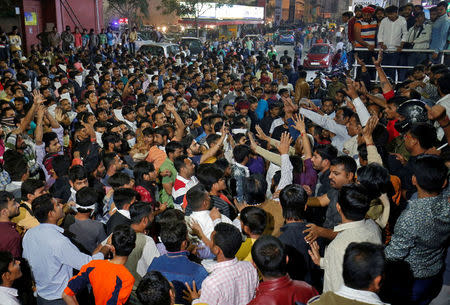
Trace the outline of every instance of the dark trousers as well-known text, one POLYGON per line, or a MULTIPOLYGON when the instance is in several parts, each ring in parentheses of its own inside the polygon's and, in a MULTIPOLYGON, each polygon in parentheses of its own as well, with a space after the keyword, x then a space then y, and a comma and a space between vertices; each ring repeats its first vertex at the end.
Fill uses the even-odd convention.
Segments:
POLYGON ((429 54, 425 53, 409 53, 408 56, 408 66, 415 66, 419 64, 421 64, 429 58, 429 54))
MULTIPOLYGON (((384 53, 383 56, 382 65, 393 66, 398 66, 400 63, 400 53, 396 52, 392 52, 394 53, 384 53)), ((391 78, 394 82, 395 80, 396 71, 397 69, 395 68, 385 68, 384 70, 387 76, 391 78)))
POLYGON ((412 291, 411 296, 411 304, 418 305, 427 305, 438 295, 440 290, 442 286, 442 276, 443 275, 439 274, 429 278, 419 279, 415 279, 413 283, 412 291))
POLYGON ((37 299, 37 305, 66 305, 66 302, 62 299, 51 300, 47 300, 43 298, 41 298, 38 294, 37 299))
MULTIPOLYGON (((375 52, 365 51, 359 51, 357 52, 356 52, 359 58, 367 65, 373 65, 373 62, 372 57, 374 57, 376 56, 375 52)), ((375 77, 376 73, 374 68, 367 68, 370 79, 371 80, 375 80, 375 77)), ((356 76, 359 80, 361 77, 361 67, 358 67, 357 74, 356 76)))
POLYGON ((129 43, 130 47, 130 53, 134 55, 136 51, 136 46, 135 42, 131 42, 129 43))

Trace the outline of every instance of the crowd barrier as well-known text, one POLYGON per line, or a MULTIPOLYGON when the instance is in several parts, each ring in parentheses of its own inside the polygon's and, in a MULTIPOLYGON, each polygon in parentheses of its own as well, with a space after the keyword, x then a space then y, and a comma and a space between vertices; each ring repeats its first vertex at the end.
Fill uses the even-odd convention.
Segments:
MULTIPOLYGON (((401 49, 403 50, 399 53, 434 53, 434 50, 428 49, 401 49)), ((380 66, 384 69, 410 69, 415 68, 412 66, 398 66, 382 65, 380 66)), ((354 74, 352 74, 356 76, 358 67, 360 66, 355 60, 353 64, 354 74)), ((354 50, 355 52, 362 51, 368 51, 368 49, 366 48, 355 48, 354 50)), ((396 52, 396 50, 394 49, 386 49, 383 53, 396 52)), ((445 56, 440 55, 439 59, 441 64, 443 64, 445 56)), ((445 55, 450 55, 450 50, 444 50, 440 53, 443 53, 445 55)), ((373 68, 376 67, 372 64, 366 64, 365 66, 368 68, 373 68)), ((395 73, 395 83, 398 83, 398 73, 395 73)), ((380 48, 376 48, 374 51, 376 57, 377 52, 379 52, 380 48)), ((378 81, 378 73, 376 73, 375 81, 378 81)))

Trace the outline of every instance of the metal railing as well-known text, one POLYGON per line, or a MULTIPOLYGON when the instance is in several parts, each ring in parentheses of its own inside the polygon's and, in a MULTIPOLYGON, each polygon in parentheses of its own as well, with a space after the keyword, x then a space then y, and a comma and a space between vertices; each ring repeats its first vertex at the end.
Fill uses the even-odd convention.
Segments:
MULTIPOLYGON (((434 50, 428 49, 404 49, 403 48, 401 52, 397 52, 396 49, 387 49, 382 51, 385 53, 434 53, 434 50)), ((415 66, 400 66, 380 65, 384 69, 411 69, 415 66)), ((443 50, 440 54, 440 62, 442 65, 444 62, 444 54, 450 54, 450 50, 443 50)), ((359 66, 355 59, 353 64, 354 76, 358 75, 357 74, 357 70, 359 66)), ((366 52, 369 50, 366 48, 353 48, 355 52, 361 51, 366 52)), ((372 64, 364 64, 368 68, 373 68, 376 67, 372 64)), ((395 83, 398 83, 398 73, 395 73, 395 83)), ((375 48, 374 53, 380 52, 380 48, 375 48)), ((375 81, 379 80, 378 79, 378 74, 376 71, 375 81)), ((378 55, 374 54, 374 55, 375 58, 378 55)))

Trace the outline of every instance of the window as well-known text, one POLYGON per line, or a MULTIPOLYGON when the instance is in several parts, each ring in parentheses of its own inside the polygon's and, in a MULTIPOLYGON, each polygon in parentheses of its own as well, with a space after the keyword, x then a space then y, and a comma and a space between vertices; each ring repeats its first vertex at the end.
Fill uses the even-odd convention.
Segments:
POLYGON ((328 54, 329 52, 329 50, 327 46, 316 46, 318 45, 314 46, 309 50, 310 55, 311 54, 328 54))

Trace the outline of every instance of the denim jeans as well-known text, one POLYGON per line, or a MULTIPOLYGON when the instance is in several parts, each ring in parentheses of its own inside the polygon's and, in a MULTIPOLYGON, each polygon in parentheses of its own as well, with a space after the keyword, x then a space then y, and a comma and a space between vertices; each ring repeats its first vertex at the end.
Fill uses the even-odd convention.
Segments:
POLYGON ((427 305, 438 295, 440 290, 442 286, 442 275, 440 273, 432 277, 421 279, 415 279, 413 283, 412 291, 411 296, 411 304, 418 305, 427 305))
POLYGON ((62 299, 51 300, 47 300, 43 298, 41 298, 38 294, 37 299, 37 305, 66 305, 66 302, 62 299))

